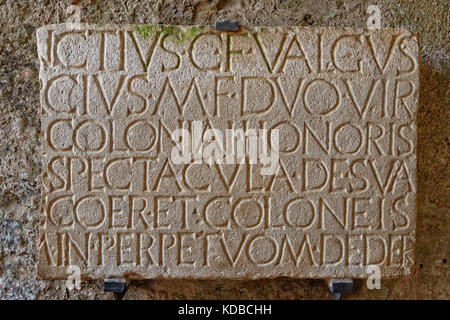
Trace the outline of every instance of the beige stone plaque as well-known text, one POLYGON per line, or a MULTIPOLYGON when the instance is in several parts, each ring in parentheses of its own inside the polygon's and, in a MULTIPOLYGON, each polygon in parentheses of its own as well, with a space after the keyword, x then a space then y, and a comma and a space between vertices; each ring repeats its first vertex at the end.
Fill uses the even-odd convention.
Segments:
POLYGON ((336 28, 243 28, 238 32, 221 32, 208 27, 134 26, 62 24, 42 27, 37 31, 38 49, 40 63, 43 170, 43 186, 39 251, 38 278, 64 279, 78 270, 86 280, 110 277, 147 278, 210 278, 251 279, 283 276, 300 278, 367 277, 378 269, 385 278, 411 274, 415 264, 416 114, 418 103, 418 42, 415 36, 402 29, 365 30, 336 28))

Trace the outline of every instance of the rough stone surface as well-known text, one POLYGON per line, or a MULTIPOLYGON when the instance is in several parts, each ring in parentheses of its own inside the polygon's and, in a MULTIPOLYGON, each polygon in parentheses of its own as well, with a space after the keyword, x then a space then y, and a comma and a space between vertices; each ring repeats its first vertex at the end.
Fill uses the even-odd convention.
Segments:
POLYGON ((79 268, 83 279, 98 279, 121 276, 134 279, 177 278, 267 278, 283 276, 313 278, 347 277, 365 278, 373 272, 367 267, 376 265, 384 278, 411 274, 415 265, 416 115, 418 100, 418 42, 414 35, 400 28, 371 31, 335 28, 243 28, 235 33, 218 32, 211 28, 149 25, 123 26, 100 26, 68 23, 43 27, 37 31, 40 71, 42 114, 43 188, 38 277, 46 279, 66 279, 74 265, 79 268))
MULTIPOLYGON (((449 108, 449 71, 448 67, 449 3, 445 0, 402 1, 394 0, 364 1, 236 1, 114 1, 74 1, 82 6, 82 21, 93 23, 157 23, 190 25, 195 24, 214 24, 216 20, 236 19, 243 25, 264 25, 278 26, 295 25, 364 27, 367 19, 366 9, 371 3, 381 7, 383 27, 403 27, 413 32, 419 32, 421 45, 420 76, 421 80, 417 130, 418 137, 417 154, 418 158, 417 185, 417 248, 416 270, 413 276, 383 281, 381 290, 368 290, 364 281, 355 281, 355 293, 343 297, 353 299, 448 299, 450 284, 448 261, 449 225, 449 160, 448 126, 449 108)), ((39 103, 38 61, 36 51, 35 29, 46 24, 66 21, 66 10, 71 1, 7 1, 0 1, 1 18, 0 51, 0 133, 1 137, 0 150, 0 212, 2 241, 0 245, 0 298, 5 299, 111 299, 114 295, 102 292, 102 283, 98 281, 84 281, 81 290, 67 291, 61 281, 40 281, 35 279, 41 183, 40 182, 41 162, 39 138, 40 124, 37 112, 39 103)), ((124 299, 177 299, 181 298, 236 299, 329 299, 331 295, 322 280, 280 279, 254 281, 182 280, 132 281, 124 299)))

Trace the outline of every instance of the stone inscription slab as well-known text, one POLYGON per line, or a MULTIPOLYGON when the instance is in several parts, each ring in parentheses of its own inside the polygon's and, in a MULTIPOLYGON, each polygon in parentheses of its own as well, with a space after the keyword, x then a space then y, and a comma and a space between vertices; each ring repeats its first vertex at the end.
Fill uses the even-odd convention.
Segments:
POLYGON ((110 277, 147 278, 265 278, 282 276, 303 278, 368 277, 378 267, 384 278, 411 274, 415 261, 416 115, 418 104, 418 42, 415 36, 402 29, 386 29, 374 31, 336 28, 242 28, 237 32, 219 32, 209 27, 82 25, 65 24, 41 27, 37 32, 40 69, 43 166, 43 186, 39 250, 38 278, 64 279, 78 270, 86 280, 110 277))

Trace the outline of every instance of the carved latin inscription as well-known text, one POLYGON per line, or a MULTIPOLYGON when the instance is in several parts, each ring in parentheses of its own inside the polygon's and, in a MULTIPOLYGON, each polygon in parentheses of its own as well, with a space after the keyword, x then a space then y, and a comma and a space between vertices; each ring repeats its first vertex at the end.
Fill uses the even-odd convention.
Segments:
POLYGON ((233 33, 219 32, 207 27, 139 26, 103 26, 67 24, 46 26, 37 31, 40 70, 43 165, 43 182, 38 277, 50 279, 66 278, 69 266, 78 265, 84 278, 128 277, 133 278, 260 278, 282 276, 312 278, 346 277, 367 278, 367 266, 378 265, 384 278, 410 274, 414 265, 416 173, 416 113, 418 105, 418 44, 415 36, 402 29, 366 30, 323 28, 255 28, 233 33), (252 141, 270 141, 268 149, 277 152, 271 171, 264 171, 260 147, 251 158, 252 141), (173 132, 188 132, 189 153, 180 152, 182 161, 174 161, 173 153, 180 145, 173 132), (226 131, 246 136, 239 155, 232 143, 232 153, 222 154, 230 145, 226 131), (215 156, 214 161, 204 161, 208 151, 215 156), (247 132, 254 132, 260 140, 252 140, 247 132))

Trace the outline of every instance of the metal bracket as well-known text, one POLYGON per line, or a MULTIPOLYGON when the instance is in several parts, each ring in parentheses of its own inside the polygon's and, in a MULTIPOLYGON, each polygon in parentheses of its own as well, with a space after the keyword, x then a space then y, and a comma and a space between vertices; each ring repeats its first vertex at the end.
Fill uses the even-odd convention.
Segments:
POLYGON ((328 281, 328 285, 329 289, 332 294, 333 300, 340 300, 343 294, 350 293, 352 293, 354 288, 354 284, 353 279, 349 278, 344 278, 342 279, 332 279, 328 281))
POLYGON ((239 25, 237 21, 227 20, 224 20, 220 21, 216 21, 215 25, 215 29, 218 31, 238 31, 239 29, 239 25))
POLYGON ((115 300, 121 300, 125 294, 127 289, 127 282, 125 279, 117 278, 113 278, 109 279, 105 279, 103 283, 103 291, 106 292, 112 292, 114 296, 115 300))

